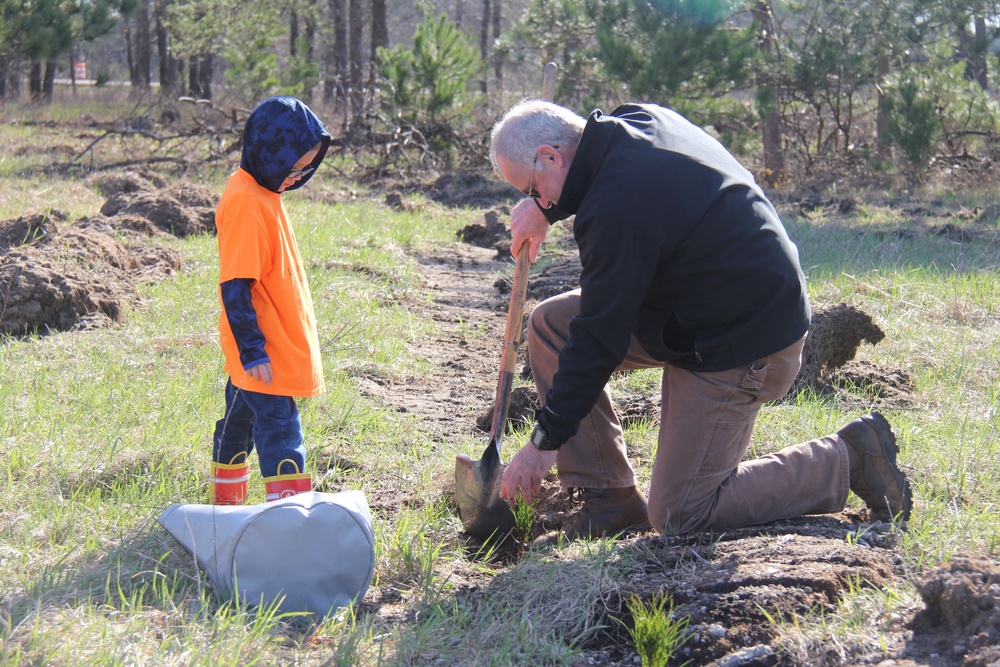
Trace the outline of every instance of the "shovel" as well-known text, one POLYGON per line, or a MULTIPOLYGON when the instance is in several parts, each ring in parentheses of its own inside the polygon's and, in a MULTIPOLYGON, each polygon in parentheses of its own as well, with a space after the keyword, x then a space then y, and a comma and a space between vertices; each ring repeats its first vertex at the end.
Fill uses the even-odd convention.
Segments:
MULTIPOLYGON (((504 465, 500 459, 500 450, 505 429, 513 384, 517 353, 521 340, 522 323, 530 263, 528 256, 528 243, 524 242, 517 254, 513 277, 495 402, 490 440, 480 459, 475 461, 465 454, 456 456, 456 503, 465 531, 476 539, 502 541, 511 533, 515 526, 515 517, 509 505, 499 495, 504 465)), ((543 77, 542 100, 552 101, 555 80, 556 64, 549 62, 545 68, 543 77)))
POLYGON ((456 456, 456 501, 460 517, 467 534, 484 541, 491 538, 504 539, 515 526, 514 515, 509 505, 500 496, 501 477, 506 464, 501 463, 500 453, 509 407, 518 349, 521 341, 521 329, 529 270, 528 243, 524 242, 518 254, 514 272, 496 395, 493 412, 491 436, 480 460, 473 461, 468 455, 463 454, 456 456))

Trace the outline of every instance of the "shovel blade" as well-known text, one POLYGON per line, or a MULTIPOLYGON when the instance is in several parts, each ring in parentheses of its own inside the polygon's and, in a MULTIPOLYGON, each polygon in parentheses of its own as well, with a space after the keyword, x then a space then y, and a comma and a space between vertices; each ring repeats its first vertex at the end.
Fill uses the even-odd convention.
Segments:
POLYGON ((495 449, 489 448, 481 460, 473 460, 467 455, 456 456, 456 503, 465 531, 470 535, 482 541, 500 542, 510 535, 515 527, 515 519, 512 509, 500 496, 501 477, 506 465, 501 463, 495 449))

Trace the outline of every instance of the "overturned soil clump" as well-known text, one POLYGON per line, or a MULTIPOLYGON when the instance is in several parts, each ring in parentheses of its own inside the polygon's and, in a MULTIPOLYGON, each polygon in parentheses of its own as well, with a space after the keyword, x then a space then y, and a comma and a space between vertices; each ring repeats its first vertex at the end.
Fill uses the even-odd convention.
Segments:
POLYGON ((93 181, 93 185, 110 196, 100 214, 69 223, 61 213, 32 214, 0 222, 0 322, 0 334, 18 336, 107 326, 120 320, 125 304, 137 298, 135 284, 174 277, 182 266, 179 252, 154 242, 157 237, 169 235, 184 236, 214 230, 214 198, 203 187, 187 183, 165 189, 155 176, 128 172, 93 181))
POLYGON ((916 584, 926 608, 915 616, 910 626, 914 633, 914 645, 925 646, 941 655, 951 655, 962 660, 963 667, 988 667, 1000 664, 1000 570, 985 556, 970 554, 959 554, 952 557, 946 564, 927 573, 916 584))

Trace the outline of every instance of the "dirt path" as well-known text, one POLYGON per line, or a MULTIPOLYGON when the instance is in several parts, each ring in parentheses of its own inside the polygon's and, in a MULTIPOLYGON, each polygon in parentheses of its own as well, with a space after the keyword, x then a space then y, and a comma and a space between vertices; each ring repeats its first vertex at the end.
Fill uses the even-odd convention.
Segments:
POLYGON ((460 243, 453 248, 415 257, 422 280, 420 291, 406 303, 414 314, 434 322, 436 330, 433 336, 416 344, 415 355, 432 364, 432 371, 424 377, 403 379, 388 383, 373 379, 362 380, 362 388, 366 394, 398 410, 412 413, 436 442, 453 444, 458 436, 468 436, 478 432, 475 425, 476 417, 492 403, 495 392, 506 314, 494 282, 510 270, 511 263, 498 259, 496 250, 460 243))

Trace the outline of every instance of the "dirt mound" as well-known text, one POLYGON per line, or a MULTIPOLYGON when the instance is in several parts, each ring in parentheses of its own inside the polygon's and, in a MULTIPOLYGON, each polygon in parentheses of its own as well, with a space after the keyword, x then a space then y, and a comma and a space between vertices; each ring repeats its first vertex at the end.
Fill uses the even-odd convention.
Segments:
POLYGON ((99 174, 90 178, 88 184, 98 190, 104 197, 109 198, 119 195, 154 191, 167 187, 167 181, 160 175, 148 170, 141 169, 139 170, 130 170, 109 174, 99 174))
POLYGON ((205 187, 187 182, 175 184, 168 188, 161 190, 161 195, 175 199, 189 209, 194 209, 193 213, 203 218, 210 217, 210 226, 214 226, 214 213, 219 198, 205 187))
POLYGON ((82 218, 76 221, 76 225, 110 235, 124 235, 136 237, 170 237, 170 233, 158 227, 145 217, 125 213, 116 215, 110 218, 102 215, 82 218))
POLYGON ((141 245, 131 248, 133 263, 132 274, 136 282, 149 283, 164 279, 175 277, 181 269, 181 257, 177 250, 165 246, 155 245, 141 245))
POLYGON ((914 631, 914 638, 935 648, 940 654, 961 656, 964 667, 985 667, 1000 664, 1000 571, 986 556, 961 554, 952 557, 946 564, 927 573, 916 585, 926 608, 913 619, 910 626, 914 631))
POLYGON ((461 207, 489 208, 501 204, 507 204, 522 196, 508 183, 488 179, 482 175, 459 171, 461 172, 444 174, 435 181, 427 195, 434 201, 446 206, 461 207))
POLYGON ((202 206, 191 206, 178 198, 179 190, 169 191, 126 193, 117 194, 108 199, 100 210, 101 214, 108 217, 131 216, 146 219, 156 227, 175 236, 182 237, 214 230, 214 208, 202 206))
POLYGON ((150 173, 126 172, 94 179, 93 185, 110 196, 98 216, 84 218, 68 226, 60 213, 28 215, 0 222, 0 251, 7 250, 0 258, 0 334, 21 335, 107 326, 120 318, 125 302, 136 299, 135 283, 155 281, 175 275, 181 268, 179 251, 150 241, 169 234, 184 236, 214 230, 214 196, 202 186, 183 183, 165 189, 162 179, 150 173))
POLYGON ((37 248, 24 248, 11 251, 0 259, 0 330, 0 334, 20 336, 35 333, 44 334, 53 331, 67 331, 77 328, 92 328, 94 315, 99 315, 101 321, 117 321, 120 317, 125 294, 130 291, 120 275, 89 271, 84 264, 51 261, 45 257, 56 257, 37 248))
POLYGON ((803 354, 803 364, 795 384, 812 386, 817 384, 823 372, 836 370, 855 357, 856 353, 862 342, 867 342, 874 345, 882 341, 886 336, 868 314, 844 302, 833 307, 819 308, 814 310, 808 338, 803 354))
POLYGON ((847 363, 830 377, 830 383, 841 398, 847 395, 864 397, 873 405, 902 408, 914 405, 914 380, 912 375, 904 369, 882 367, 867 361, 855 359, 847 363))
MULTIPOLYGON (((634 560, 622 586, 608 594, 606 604, 612 616, 624 620, 625 602, 634 595, 646 602, 666 590, 672 595, 678 617, 689 616, 691 636, 678 657, 700 666, 755 647, 761 656, 774 652, 770 644, 778 637, 778 628, 770 619, 786 619, 834 610, 840 598, 855 586, 879 588, 891 582, 896 576, 895 536, 885 524, 865 533, 867 541, 848 541, 848 535, 857 534, 859 526, 843 514, 783 521, 759 527, 732 530, 716 536, 701 534, 680 538, 657 537, 636 539, 622 549, 634 560)), ((604 640, 630 649, 631 639, 623 633, 622 624, 610 623, 615 630, 604 640)))
MULTIPOLYGON (((534 423, 534 414, 540 407, 536 389, 523 386, 512 388, 505 427, 505 433, 510 433, 513 428, 523 428, 534 423)), ((486 413, 477 418, 476 423, 477 429, 489 434, 492 430, 495 406, 492 406, 486 413)))
POLYGON ((501 219, 501 215, 509 215, 509 209, 502 208, 498 210, 489 210, 484 215, 484 224, 475 223, 468 225, 457 232, 456 237, 460 240, 481 247, 488 248, 497 247, 501 242, 506 241, 509 248, 510 231, 501 219))
MULTIPOLYGON (((124 243, 115 237, 113 226, 88 220, 59 229, 53 220, 30 217, 33 229, 45 230, 32 244, 16 247, 0 257, 0 334, 21 335, 106 326, 119 320, 125 303, 136 299, 135 283, 149 282, 175 275, 180 268, 180 255, 176 249, 151 245, 138 238, 124 243)), ((22 227, 24 218, 0 223, 0 230, 22 227)))
POLYGON ((47 237, 57 232, 56 220, 66 220, 59 212, 52 212, 48 215, 40 214, 30 215, 8 220, 0 221, 0 250, 4 251, 21 246, 28 246, 42 242, 47 237))

